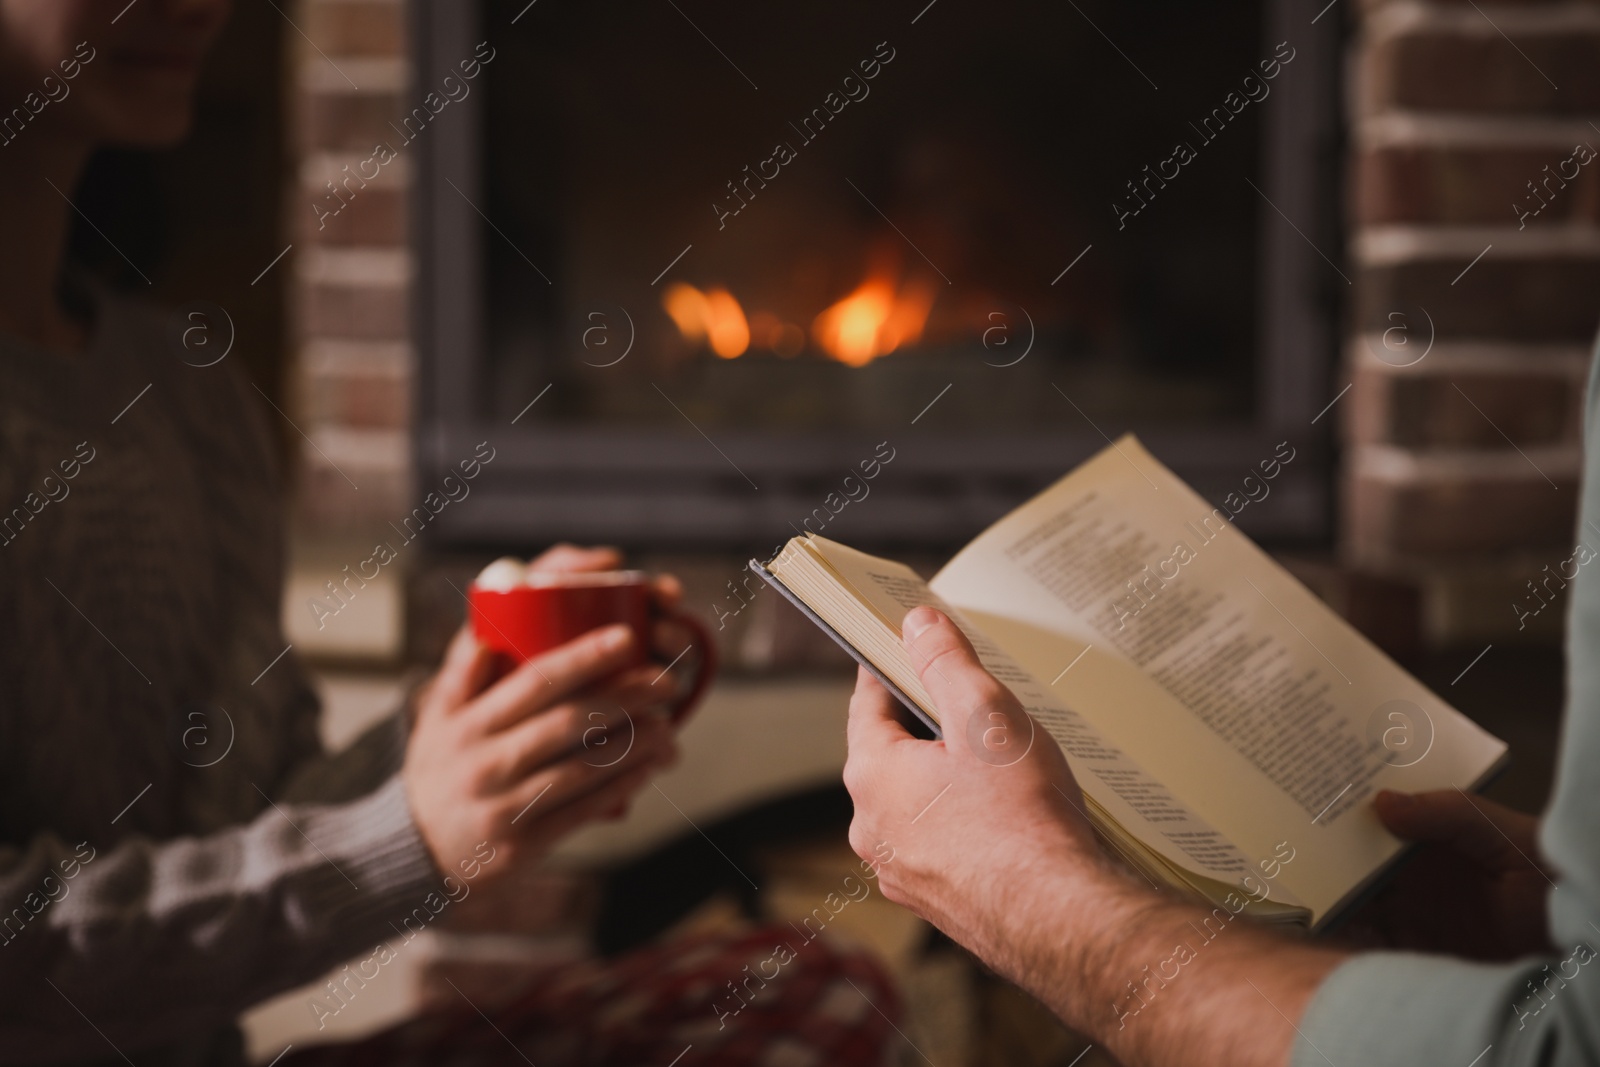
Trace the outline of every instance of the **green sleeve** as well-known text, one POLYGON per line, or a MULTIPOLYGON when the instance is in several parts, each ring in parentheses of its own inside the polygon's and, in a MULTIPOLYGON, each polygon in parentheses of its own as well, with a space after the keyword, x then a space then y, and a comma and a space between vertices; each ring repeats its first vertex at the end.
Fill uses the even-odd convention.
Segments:
POLYGON ((1301 1021, 1291 1061, 1293 1067, 1492 1067, 1535 1065, 1600 1064, 1594 1040, 1596 1020, 1600 1020, 1600 964, 1563 956, 1498 965, 1477 964, 1439 956, 1381 952, 1355 956, 1327 977, 1301 1021), (1575 976, 1566 982, 1559 973, 1575 976))
POLYGON ((1574 548, 1552 553, 1565 574, 1578 567, 1571 582, 1567 634, 1568 701, 1552 802, 1541 822, 1541 848, 1560 874, 1549 898, 1552 956, 1493 966, 1473 964, 1449 958, 1392 953, 1360 954, 1334 971, 1316 993, 1302 1021, 1292 1059, 1293 1067, 1422 1067, 1482 1067, 1600 1065, 1600 966, 1594 946, 1600 945, 1600 428, 1597 424, 1597 361, 1592 365, 1585 421, 1585 459, 1574 548))

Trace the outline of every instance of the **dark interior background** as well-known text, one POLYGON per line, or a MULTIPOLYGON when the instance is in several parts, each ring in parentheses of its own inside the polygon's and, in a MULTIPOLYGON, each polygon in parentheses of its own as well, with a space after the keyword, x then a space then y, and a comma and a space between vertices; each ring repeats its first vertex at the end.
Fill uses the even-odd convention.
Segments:
MULTIPOLYGON (((287 245, 281 207, 288 177, 285 146, 284 19, 270 4, 239 3, 203 69, 192 134, 176 148, 154 152, 109 148, 96 153, 73 200, 94 226, 75 215, 70 254, 116 287, 168 310, 202 299, 225 309, 235 326, 236 342, 229 356, 281 407, 289 364, 284 304, 292 252, 252 286, 251 282, 287 245), (148 285, 118 253, 118 249, 151 281, 148 285)), ((293 430, 280 420, 270 421, 286 461, 293 430)))
POLYGON ((979 368, 989 311, 1027 309, 1039 331, 1032 367, 986 381, 987 409, 966 412, 966 425, 1039 425, 1059 416, 1059 405, 1037 403, 1038 387, 1054 378, 1093 397, 1096 409, 1116 421, 1134 411, 1182 420, 1240 417, 1253 405, 1259 199, 1243 178, 1260 183, 1260 105, 1251 104, 1210 144, 1190 127, 1269 55, 1261 3, 1180 2, 987 5, 979 18, 920 20, 837 1, 750 9, 722 1, 694 5, 695 27, 670 6, 600 2, 535 9, 512 29, 523 3, 483 3, 482 30, 503 55, 485 70, 486 213, 500 233, 484 232, 493 384, 482 401, 495 417, 515 415, 521 398, 553 378, 561 385, 530 419, 668 424, 678 417, 651 388, 679 381, 689 415, 711 426, 861 422, 828 396, 877 376, 886 390, 915 377, 914 359, 942 384, 966 362, 979 368), (669 280, 727 287, 749 312, 767 308, 802 326, 861 282, 869 263, 891 260, 903 273, 930 276, 938 293, 922 351, 886 356, 850 375, 810 353, 783 363, 783 373, 747 369, 763 357, 755 348, 733 364, 684 354, 660 302, 669 280), (576 359, 588 310, 629 307, 640 336, 635 356, 600 380, 576 359), (808 144, 792 128, 885 40, 895 58, 808 144), (1199 155, 1121 232, 1111 202, 1128 198, 1126 183, 1169 156, 1178 140, 1193 144, 1199 155), (736 206, 725 185, 770 155, 780 139, 799 153, 742 211, 719 226, 713 202, 736 206), (1086 21, 1116 41, 1134 41, 1142 68, 1161 73, 1157 89, 1086 21), (1060 270, 1091 242, 1096 267, 1053 287, 1060 270), (694 251, 657 286, 650 281, 692 239, 694 251), (808 388, 819 393, 812 405, 765 396, 808 388), (743 393, 715 378, 764 374, 743 393), (937 277, 906 237, 949 279, 937 277))

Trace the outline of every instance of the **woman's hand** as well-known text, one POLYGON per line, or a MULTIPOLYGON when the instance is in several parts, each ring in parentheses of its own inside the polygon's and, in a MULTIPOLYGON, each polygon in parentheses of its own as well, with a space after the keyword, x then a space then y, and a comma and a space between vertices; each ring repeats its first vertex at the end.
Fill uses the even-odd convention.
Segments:
POLYGON ((1400 949, 1448 953, 1486 961, 1506 960, 1550 949, 1546 900, 1555 876, 1539 855, 1537 843, 1538 819, 1479 797, 1451 789, 1414 794, 1383 791, 1375 799, 1375 811, 1392 834, 1420 845, 1387 888, 1353 919, 1347 932, 1358 941, 1400 949))
POLYGON ((496 657, 463 628, 453 641, 440 670, 420 694, 402 774, 414 820, 439 869, 451 872, 484 841, 494 848, 497 862, 483 866, 490 878, 543 856, 559 838, 588 821, 618 812, 655 771, 675 758, 674 734, 660 707, 670 695, 672 679, 656 666, 626 667, 634 658, 633 637, 627 626, 615 625, 594 631, 526 662, 486 688, 496 657))

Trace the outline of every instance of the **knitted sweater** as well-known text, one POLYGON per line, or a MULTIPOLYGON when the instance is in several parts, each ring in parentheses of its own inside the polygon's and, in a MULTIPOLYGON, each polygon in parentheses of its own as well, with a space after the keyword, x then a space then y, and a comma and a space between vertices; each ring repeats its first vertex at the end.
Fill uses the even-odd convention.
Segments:
POLYGON ((159 314, 98 293, 89 350, 68 358, 0 337, 0 1062, 221 1063, 239 1059, 236 1013, 371 947, 440 882, 397 779, 404 723, 392 717, 337 758, 321 752, 317 700, 279 628, 283 557, 280 491, 264 419, 279 417, 227 359, 209 368, 186 365, 159 314))

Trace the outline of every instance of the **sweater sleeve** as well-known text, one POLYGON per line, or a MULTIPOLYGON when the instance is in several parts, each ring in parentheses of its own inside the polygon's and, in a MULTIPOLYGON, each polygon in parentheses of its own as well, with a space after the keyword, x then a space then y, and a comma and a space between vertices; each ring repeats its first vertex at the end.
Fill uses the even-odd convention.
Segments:
POLYGON ((353 742, 334 753, 322 752, 297 764, 291 772, 285 785, 282 799, 293 802, 343 803, 376 789, 402 768, 409 731, 409 712, 407 707, 402 707, 369 727, 353 742))
POLYGON ((390 925, 440 889, 441 879, 412 820, 400 779, 394 776, 377 791, 337 807, 273 803, 248 824, 214 834, 159 842, 133 837, 102 851, 43 833, 21 848, 0 848, 0 1060, 27 1062, 96 1056, 172 1041, 227 1022, 254 1002, 308 980, 394 933, 390 925))
POLYGON ((1576 545, 1570 561, 1579 567, 1572 582, 1567 631, 1568 699, 1553 799, 1541 823, 1541 847, 1560 874, 1549 895, 1550 933, 1555 955, 1496 966, 1477 965, 1442 957, 1379 953, 1356 956, 1334 971, 1317 992, 1303 1017, 1292 1061, 1295 1067, 1403 1067, 1438 1064, 1448 1067, 1573 1067, 1600 1064, 1600 885, 1600 557, 1600 365, 1598 358, 1591 369, 1586 426, 1586 452, 1576 545))

